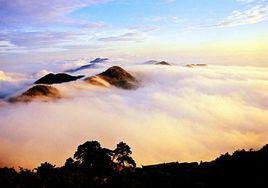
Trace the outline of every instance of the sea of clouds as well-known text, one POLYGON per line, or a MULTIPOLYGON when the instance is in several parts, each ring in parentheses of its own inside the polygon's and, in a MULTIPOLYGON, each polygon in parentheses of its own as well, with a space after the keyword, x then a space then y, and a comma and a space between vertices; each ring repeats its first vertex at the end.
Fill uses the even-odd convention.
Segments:
POLYGON ((1 80, 0 84, 2 99, 0 103, 0 165, 19 166, 33 168, 45 161, 62 166, 65 159, 73 155, 78 145, 88 140, 99 140, 104 147, 114 148, 119 141, 124 141, 132 147, 134 158, 138 165, 175 161, 204 161, 213 159, 220 154, 244 148, 248 149, 252 148, 257 149, 268 142, 268 68, 257 67, 219 66, 211 66, 190 68, 178 65, 168 66, 147 65, 138 63, 134 64, 129 63, 125 64, 120 61, 110 61, 94 69, 85 70, 76 74, 94 75, 115 64, 120 65, 140 81, 141 87, 136 90, 124 90, 112 87, 105 88, 89 85, 81 80, 75 82, 53 85, 62 92, 63 98, 58 101, 11 104, 4 102, 7 97, 21 93, 30 87, 34 80, 53 70, 62 71, 74 66, 80 66, 89 60, 83 61, 72 61, 57 63, 53 66, 40 68, 38 72, 16 73, 0 72, 1 80))

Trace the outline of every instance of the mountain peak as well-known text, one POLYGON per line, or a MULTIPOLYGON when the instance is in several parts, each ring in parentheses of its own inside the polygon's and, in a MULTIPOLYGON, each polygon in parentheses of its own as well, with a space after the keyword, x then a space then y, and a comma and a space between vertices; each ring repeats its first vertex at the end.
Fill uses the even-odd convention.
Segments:
POLYGON ((40 98, 42 100, 46 101, 50 99, 53 99, 60 98, 60 92, 54 87, 46 85, 36 85, 31 88, 27 90, 27 91, 16 97, 13 97, 9 99, 9 102, 15 103, 16 102, 29 102, 33 100, 34 99, 40 98))
POLYGON ((94 77, 90 77, 85 79, 86 81, 96 85, 104 85, 103 83, 99 83, 96 78, 98 77, 107 82, 111 85, 113 85, 120 88, 127 89, 133 89, 137 88, 138 81, 137 83, 137 81, 132 75, 122 68, 118 66, 114 66, 112 67, 111 67, 105 71, 99 74, 94 77))

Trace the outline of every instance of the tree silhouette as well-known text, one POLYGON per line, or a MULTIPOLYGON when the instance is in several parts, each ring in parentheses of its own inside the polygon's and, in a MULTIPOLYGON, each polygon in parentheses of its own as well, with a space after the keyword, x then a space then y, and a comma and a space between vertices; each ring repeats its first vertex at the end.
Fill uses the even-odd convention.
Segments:
POLYGON ((194 162, 188 163, 182 163, 176 162, 145 166, 130 169, 136 165, 134 161, 131 157, 131 149, 125 142, 120 142, 113 151, 102 147, 97 141, 91 141, 80 145, 75 153, 75 158, 68 158, 64 166, 55 168, 55 166, 47 162, 43 163, 34 170, 30 170, 22 168, 17 171, 13 168, 0 168, 0 188, 52 188, 56 187, 77 188, 91 187, 106 188, 111 188, 115 187, 120 188, 130 187, 134 188, 137 187, 141 188, 146 187, 165 187, 169 188, 182 187, 208 188, 215 187, 219 188, 234 187, 267 187, 268 183, 267 181, 268 177, 267 168, 268 170, 268 144, 258 151, 252 150, 239 150, 231 154, 227 153, 210 162, 204 162, 198 163, 194 162))
POLYGON ((74 159, 70 157, 71 158, 66 159, 66 161, 63 167, 64 168, 68 170, 76 170, 74 169, 78 170, 79 168, 79 161, 75 161, 74 159))
POLYGON ((117 146, 115 150, 112 152, 114 153, 113 157, 113 161, 117 161, 118 164, 123 167, 136 167, 136 164, 132 157, 130 156, 132 153, 131 149, 126 143, 122 142, 120 142, 117 146))
POLYGON ((111 150, 104 148, 102 148, 99 142, 95 141, 88 141, 81 145, 80 145, 74 155, 74 157, 80 164, 83 169, 88 170, 92 173, 96 175, 105 175, 111 172, 112 165, 112 161, 111 158, 112 154, 111 150))
POLYGON ((47 162, 43 163, 40 163, 42 164, 38 167, 36 169, 37 174, 42 178, 45 177, 49 176, 48 175, 53 173, 55 169, 55 165, 53 165, 47 162))

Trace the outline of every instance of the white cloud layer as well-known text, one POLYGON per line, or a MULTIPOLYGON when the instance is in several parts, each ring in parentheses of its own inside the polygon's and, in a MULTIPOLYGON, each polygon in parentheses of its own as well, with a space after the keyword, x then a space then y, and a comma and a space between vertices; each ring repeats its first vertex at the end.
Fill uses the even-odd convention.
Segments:
MULTIPOLYGON (((63 94, 65 98, 58 101, 44 103, 38 102, 14 105, 4 104, 0 107, 0 151, 1 159, 0 164, 6 164, 10 166, 18 166, 33 167, 46 160, 61 165, 67 157, 72 156, 77 146, 87 140, 98 140, 105 146, 113 148, 115 144, 122 140, 128 143, 133 149, 134 156, 138 164, 144 164, 174 161, 192 161, 209 160, 225 152, 241 148, 256 148, 268 142, 268 79, 267 68, 219 66, 212 66, 201 68, 189 68, 178 66, 165 67, 150 65, 130 65, 123 67, 142 81, 142 87, 133 91, 129 91, 112 88, 101 88, 87 85, 82 82, 75 82, 56 86, 63 94)), ((102 71, 103 69, 84 72, 90 75, 102 71)))

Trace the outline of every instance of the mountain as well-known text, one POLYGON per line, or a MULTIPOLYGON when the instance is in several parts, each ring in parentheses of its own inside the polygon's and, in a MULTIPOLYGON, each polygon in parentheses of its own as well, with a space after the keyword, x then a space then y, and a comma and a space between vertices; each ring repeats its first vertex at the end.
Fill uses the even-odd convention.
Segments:
POLYGON ((155 65, 171 65, 165 61, 162 61, 160 62, 155 63, 155 65))
POLYGON ((150 65, 170 65, 168 62, 164 61, 148 60, 150 61, 147 61, 141 64, 150 65))
POLYGON ((129 73, 122 68, 118 66, 115 66, 111 67, 104 72, 101 73, 95 76, 86 78, 85 81, 86 81, 94 85, 107 86, 107 83, 116 87, 118 87, 124 89, 134 89, 138 87, 138 81, 129 73))
POLYGON ((160 62, 155 60, 154 60, 151 60, 144 62, 141 64, 152 65, 160 62))
POLYGON ((76 80, 85 77, 82 75, 76 76, 72 76, 64 73, 60 73, 56 74, 51 73, 49 74, 48 74, 36 81, 34 84, 54 84, 68 82, 74 81, 76 80))
POLYGON ((187 64, 186 67, 191 67, 189 68, 198 67, 204 67, 209 65, 205 64, 187 64))
POLYGON ((82 66, 77 68, 67 70, 64 72, 68 72, 71 73, 87 69, 94 68, 96 67, 96 64, 104 63, 106 61, 110 59, 107 58, 97 58, 89 62, 89 64, 85 65, 82 66))
POLYGON ((56 99, 61 97, 60 94, 60 92, 54 87, 46 85, 36 85, 29 89, 25 92, 18 96, 10 98, 9 101, 10 102, 14 103, 17 102, 29 102, 35 99, 40 99, 43 101, 47 101, 51 99, 56 99))

